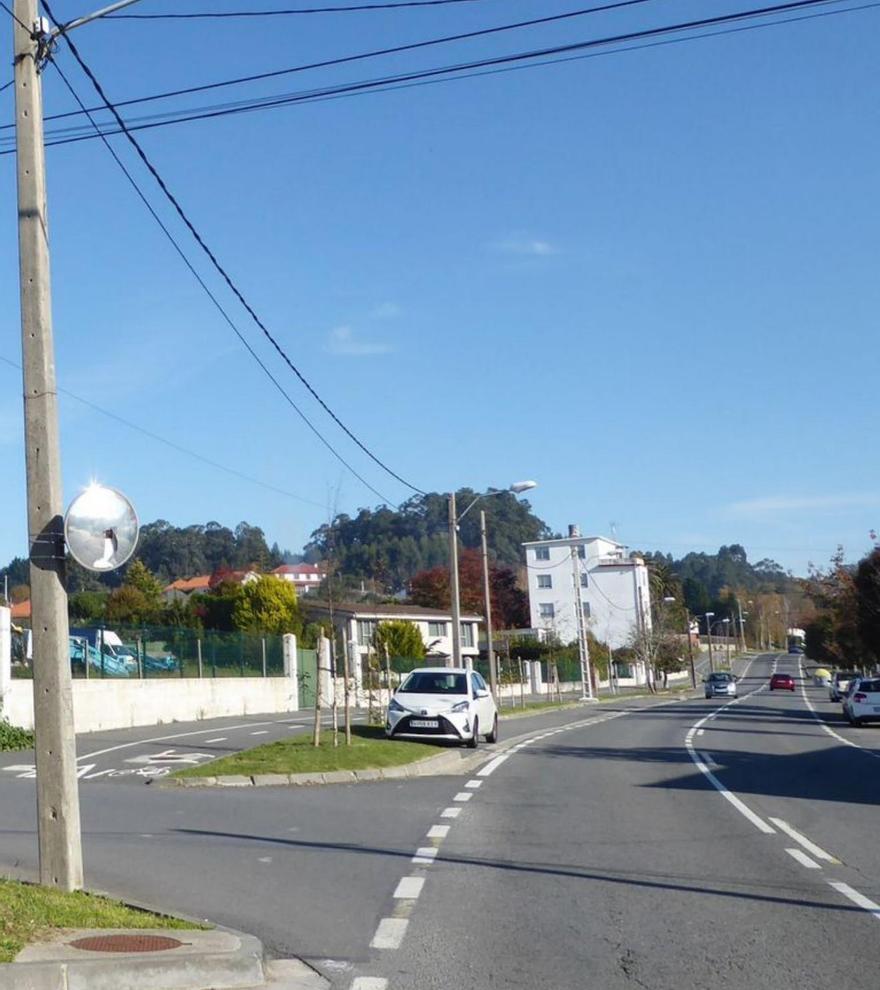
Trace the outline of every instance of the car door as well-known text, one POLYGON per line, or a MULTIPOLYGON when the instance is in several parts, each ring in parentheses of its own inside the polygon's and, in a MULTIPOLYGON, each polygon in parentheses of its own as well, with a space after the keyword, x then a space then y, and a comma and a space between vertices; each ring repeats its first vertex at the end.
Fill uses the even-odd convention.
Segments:
POLYGON ((473 695, 476 700, 475 705, 479 720, 481 733, 487 733, 491 731, 494 717, 494 707, 490 693, 481 675, 477 672, 473 672, 471 676, 473 695))

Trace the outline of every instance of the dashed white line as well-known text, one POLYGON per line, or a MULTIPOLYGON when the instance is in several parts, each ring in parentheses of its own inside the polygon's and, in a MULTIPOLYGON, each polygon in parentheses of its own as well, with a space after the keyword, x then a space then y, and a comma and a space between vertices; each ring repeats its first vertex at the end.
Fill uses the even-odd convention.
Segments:
POLYGON ((356 977, 350 985, 350 990, 385 990, 388 986, 388 980, 383 978, 369 977, 356 977))
POLYGON ((451 818, 453 819, 458 817, 462 809, 459 807, 446 807, 441 813, 441 818, 451 818))
POLYGON ((855 904, 871 914, 878 920, 880 920, 880 906, 844 882, 836 881, 828 881, 830 886, 846 897, 855 904))
POLYGON ((432 839, 442 839, 446 837, 450 829, 450 825, 434 825, 428 830, 426 837, 432 839))
POLYGON ((483 781, 481 780, 473 779, 466 782, 465 787, 471 789, 479 789, 482 785, 483 781))
POLYGON ((371 948, 382 949, 396 949, 400 947, 408 925, 408 920, 403 918, 382 918, 370 943, 371 948))
POLYGON ((439 850, 435 847, 419 847, 416 851, 416 855, 412 857, 411 861, 415 864, 429 865, 433 863, 437 856, 439 850))
POLYGON ((820 865, 809 857, 800 849, 792 847, 787 847, 786 852, 799 863, 807 869, 821 869, 820 865))
POLYGON ((268 730, 261 730, 257 731, 254 731, 249 734, 256 736, 257 735, 268 734, 268 730))
POLYGON ((458 793, 454 796, 453 800, 457 802, 467 802, 471 800, 473 796, 473 794, 467 791, 463 791, 458 793))
POLYGON ((226 741, 228 737, 219 737, 211 739, 205 740, 205 744, 216 743, 226 741))
POLYGON ((839 860, 835 858, 794 828, 784 820, 772 817, 768 820, 790 837, 799 843, 810 853, 816 858, 832 863, 839 863, 839 860))
POLYGON ((421 893, 425 881, 423 877, 415 876, 404 876, 399 882, 392 896, 396 899, 404 899, 413 900, 418 898, 421 893))

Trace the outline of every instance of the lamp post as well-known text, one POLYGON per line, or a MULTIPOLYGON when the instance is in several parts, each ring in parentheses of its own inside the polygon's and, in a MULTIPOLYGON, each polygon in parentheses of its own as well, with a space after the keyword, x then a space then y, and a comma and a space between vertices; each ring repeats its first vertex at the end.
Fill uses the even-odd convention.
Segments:
MULTIPOLYGON (((455 492, 450 493, 448 497, 450 580, 452 623, 452 655, 448 661, 448 666, 462 666, 461 651, 460 590, 458 566, 458 529, 461 521, 476 503, 483 498, 508 492, 518 494, 537 487, 537 482, 529 480, 512 483, 507 489, 495 490, 480 494, 458 515, 455 492)), ((483 556, 484 589, 490 662, 490 684, 497 701, 497 675, 491 643, 491 608, 489 600, 488 559, 487 551, 483 556)))
POLYGON ((707 634, 709 651, 709 665, 710 673, 714 672, 714 662, 712 646, 711 629, 711 620, 714 616, 715 612, 706 612, 703 617, 706 619, 707 634))
POLYGON ((731 621, 730 617, 726 617, 721 620, 725 627, 726 647, 726 660, 728 669, 730 669, 731 663, 731 621))

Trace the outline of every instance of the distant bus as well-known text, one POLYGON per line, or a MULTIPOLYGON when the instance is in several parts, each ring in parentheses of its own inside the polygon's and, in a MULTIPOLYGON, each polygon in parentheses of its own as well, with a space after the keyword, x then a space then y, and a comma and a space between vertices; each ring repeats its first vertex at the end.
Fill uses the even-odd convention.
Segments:
POLYGON ((805 634, 804 630, 796 628, 789 628, 787 632, 787 650, 789 654, 803 654, 805 647, 805 634))

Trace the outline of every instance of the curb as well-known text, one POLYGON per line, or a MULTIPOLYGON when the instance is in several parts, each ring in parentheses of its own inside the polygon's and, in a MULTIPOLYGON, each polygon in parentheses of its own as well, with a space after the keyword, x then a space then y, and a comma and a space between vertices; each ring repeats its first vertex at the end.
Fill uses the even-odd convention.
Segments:
POLYGON ((223 776, 187 777, 161 781, 161 786, 175 786, 189 788, 222 787, 307 786, 344 783, 348 784, 383 780, 398 779, 461 772, 471 753, 453 750, 406 764, 382 768, 289 774, 266 774, 223 776))

